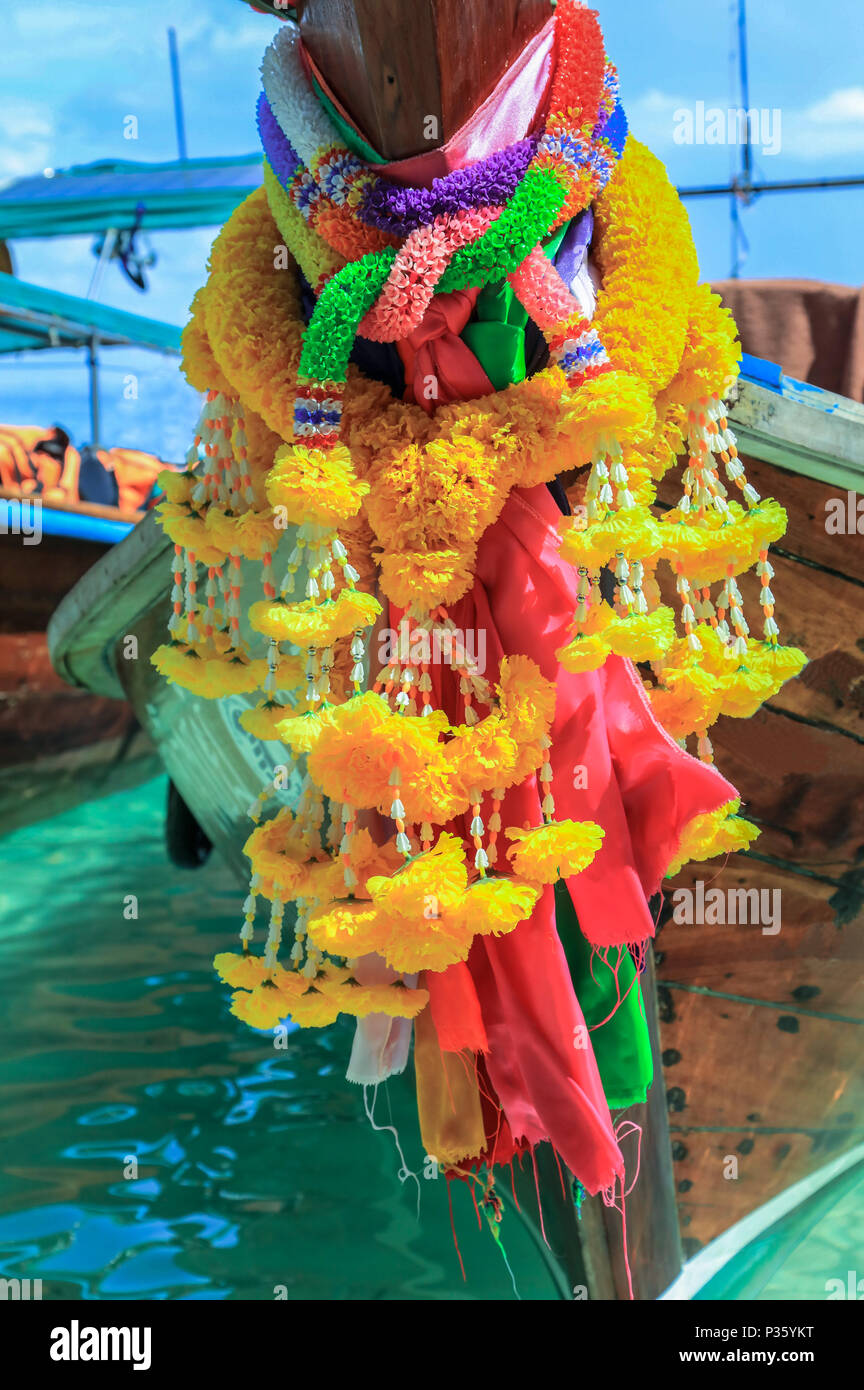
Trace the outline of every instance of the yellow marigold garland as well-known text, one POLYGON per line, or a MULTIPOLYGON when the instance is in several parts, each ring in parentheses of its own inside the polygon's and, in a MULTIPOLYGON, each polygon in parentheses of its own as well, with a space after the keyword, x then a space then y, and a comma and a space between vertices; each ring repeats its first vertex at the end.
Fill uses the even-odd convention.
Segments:
MULTIPOLYGON (((558 366, 481 400, 442 407, 431 417, 350 368, 341 396, 342 443, 325 451, 295 437, 294 410, 303 337, 298 284, 286 246, 318 292, 345 261, 305 222, 267 164, 264 186, 237 210, 213 246, 210 277, 184 334, 184 370, 208 398, 186 472, 168 482, 160 520, 175 544, 172 640, 153 657, 162 673, 206 697, 262 690, 264 698, 241 719, 253 736, 280 740, 307 763, 302 805, 256 827, 246 845, 253 873, 244 915, 243 956, 216 958, 238 1018, 269 1029, 288 1015, 302 1026, 324 1026, 342 1012, 413 1018, 429 997, 409 983, 365 988, 351 975, 351 959, 375 951, 404 977, 464 960, 476 933, 510 931, 529 916, 542 885, 587 868, 603 841, 601 826, 555 821, 548 750, 555 689, 524 656, 505 660, 495 690, 465 666, 466 723, 455 727, 430 707, 426 673, 395 669, 365 695, 365 633, 381 610, 373 586, 431 629, 472 585, 477 546, 515 486, 530 486, 589 463, 588 522, 562 522, 562 552, 580 576, 572 639, 557 655, 570 671, 596 670, 614 653, 655 665, 654 709, 675 738, 698 732, 701 756, 711 758, 707 729, 721 712, 744 717, 804 664, 801 653, 779 646, 767 549, 786 527, 782 507, 758 497, 745 479, 721 401, 741 356, 730 316, 699 280, 687 219, 660 163, 633 138, 596 207, 596 250, 604 282, 594 323, 613 368, 571 391, 558 366), (481 802, 537 772, 543 791, 543 825, 508 829, 507 875, 492 874, 500 815, 484 823, 481 802), (765 641, 750 637, 735 576, 755 564, 761 580, 765 641), (679 508, 661 517, 652 512, 657 484, 687 442, 688 456, 679 508), (659 603, 654 568, 662 558, 675 572, 684 636, 676 637, 673 611, 659 603), (391 818, 396 838, 380 850, 357 823, 364 807, 391 818), (272 905, 264 957, 248 956, 258 895, 272 905), (262 561, 264 597, 241 607, 242 561, 262 561), (435 829, 470 810, 474 863, 466 862, 461 840, 435 829), (297 904, 290 970, 278 963, 285 904, 297 904), (239 628, 243 610, 267 647, 267 658, 249 656, 239 628), (286 526, 296 538, 284 577, 274 584, 273 561, 286 526), (617 581, 614 609, 600 599, 599 570, 610 565, 617 581), (292 707, 273 698, 305 683, 305 698, 292 707), (729 501, 720 466, 742 503, 729 501), (292 593, 299 574, 306 574, 305 596, 292 593)), ((745 845, 755 832, 733 805, 688 827, 675 863, 745 845)))

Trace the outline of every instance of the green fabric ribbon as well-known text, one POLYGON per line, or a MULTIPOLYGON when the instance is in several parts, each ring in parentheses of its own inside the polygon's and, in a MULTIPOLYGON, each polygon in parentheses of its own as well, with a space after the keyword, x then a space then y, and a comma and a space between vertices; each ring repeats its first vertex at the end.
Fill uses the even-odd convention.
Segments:
MULTIPOLYGON (((575 992, 588 1027, 593 1028, 590 1037, 608 1104, 611 1110, 623 1109, 632 1105, 644 1103, 653 1080, 653 1061, 641 987, 632 958, 626 947, 620 947, 617 963, 618 986, 615 977, 615 970, 598 957, 594 956, 592 973, 592 947, 581 931, 566 883, 560 879, 555 885, 556 925, 565 953, 575 992), (620 992, 621 1002, 616 1008, 620 992)), ((614 947, 609 955, 616 965, 614 947)))
POLYGON ((327 113, 340 134, 345 145, 366 163, 375 164, 384 164, 389 162, 376 152, 342 116, 313 76, 313 87, 320 104, 327 113))
MULTIPOLYGON (((521 305, 506 278, 484 288, 478 296, 472 318, 460 336, 477 358, 496 390, 524 381, 527 371, 525 348, 525 331, 528 321, 527 311, 521 305)), ((544 244, 543 251, 551 261, 557 253, 570 223, 565 223, 544 244)))

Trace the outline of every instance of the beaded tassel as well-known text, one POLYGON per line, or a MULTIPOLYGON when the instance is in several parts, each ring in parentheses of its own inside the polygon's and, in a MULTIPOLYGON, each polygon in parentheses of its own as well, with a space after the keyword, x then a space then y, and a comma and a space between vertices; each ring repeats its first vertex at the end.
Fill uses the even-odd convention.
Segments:
POLYGON ((389 784, 393 789, 393 799, 390 810, 390 816, 394 821, 397 833, 395 842, 397 850, 405 857, 406 861, 411 858, 412 852, 410 840, 406 832, 405 821, 405 809, 401 797, 401 773, 397 764, 390 775, 389 784))
POLYGON ((694 630, 696 619, 695 611, 692 605, 692 592, 689 580, 684 576, 682 563, 678 561, 675 566, 677 571, 676 588, 677 592, 680 597, 682 607, 681 616, 685 631, 688 649, 694 652, 703 650, 702 644, 694 630))
POLYGON ((169 623, 169 632, 173 638, 182 624, 183 602, 184 559, 183 547, 179 544, 175 544, 173 549, 172 564, 172 571, 173 585, 171 593, 172 613, 169 623))
POLYGON ((548 736, 544 736, 540 743, 543 750, 543 758, 538 775, 540 785, 544 793, 541 803, 544 824, 550 824, 554 822, 555 816, 555 805, 552 785, 553 781, 553 773, 550 756, 551 740, 548 736))
POLYGON ((185 555, 185 586, 186 630, 187 640, 191 643, 197 641, 199 636, 196 621, 198 611, 197 596, 197 562, 194 552, 186 550, 185 555))
POLYGON ((483 846, 483 839, 485 828, 481 813, 482 794, 476 787, 468 791, 472 817, 469 830, 475 850, 474 867, 478 869, 481 879, 485 878, 490 861, 487 852, 483 846))
POLYGON ((256 895, 261 886, 260 879, 256 873, 250 876, 249 892, 243 904, 244 921, 240 933, 244 954, 248 953, 249 945, 254 938, 254 922, 256 914, 256 895))

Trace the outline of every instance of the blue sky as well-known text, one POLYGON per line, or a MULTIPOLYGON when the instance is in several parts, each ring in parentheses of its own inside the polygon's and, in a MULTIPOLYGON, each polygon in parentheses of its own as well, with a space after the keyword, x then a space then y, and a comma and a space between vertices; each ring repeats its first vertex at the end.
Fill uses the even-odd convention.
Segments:
MULTIPOLYGON (((147 0, 137 5, 118 0, 3 0, 4 39, 0 56, 0 180, 109 157, 155 161, 176 157, 166 34, 169 23, 178 30, 189 150, 193 157, 248 153, 256 148, 254 113, 260 57, 277 23, 236 0, 147 0), (124 116, 138 117, 138 141, 123 139, 124 116)), ((751 104, 768 112, 773 132, 780 112, 781 152, 757 155, 757 173, 775 179, 864 173, 864 22, 859 0, 749 0, 751 104)), ((619 68, 625 103, 634 132, 665 160, 674 179, 681 185, 724 182, 736 151, 725 145, 675 143, 676 112, 704 103, 707 109, 739 105, 733 81, 731 0, 597 0, 609 51, 619 68)), ((860 284, 864 190, 770 196, 744 214, 750 246, 744 276, 791 276, 860 284)), ((109 354, 103 385, 106 440, 181 457, 194 421, 195 401, 179 383, 175 367, 147 354, 109 354), (123 400, 123 374, 131 369, 141 378, 137 402, 123 400)), ((86 380, 77 357, 65 354, 53 363, 0 361, 0 419, 23 423, 62 420, 80 442, 87 437, 86 380)), ((99 294, 107 303, 179 323, 199 282, 214 229, 156 235, 152 241, 159 258, 147 296, 138 295, 111 266, 99 294)), ((15 244, 16 267, 20 277, 76 294, 86 293, 93 264, 90 238, 15 244)), ((723 200, 689 203, 704 276, 721 279, 730 269, 728 208, 723 200)))

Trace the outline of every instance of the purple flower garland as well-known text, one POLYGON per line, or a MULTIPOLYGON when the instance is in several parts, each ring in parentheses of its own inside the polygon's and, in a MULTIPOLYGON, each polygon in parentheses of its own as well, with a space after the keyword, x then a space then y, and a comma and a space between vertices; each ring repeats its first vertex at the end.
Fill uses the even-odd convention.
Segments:
MULTIPOLYGON (((427 225, 438 215, 467 209, 506 204, 513 195, 535 153, 539 136, 526 138, 472 165, 435 180, 429 189, 407 187, 380 177, 365 187, 357 215, 363 222, 402 237, 419 227, 427 225)), ((259 133, 266 157, 283 187, 287 187, 300 166, 300 161, 274 115, 264 92, 258 98, 257 117, 259 133)))

